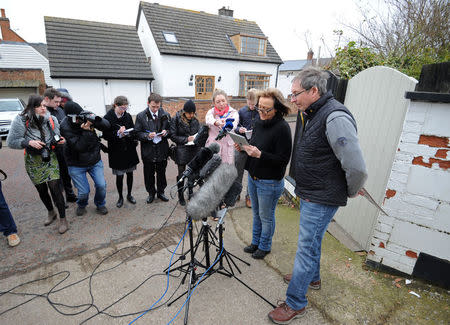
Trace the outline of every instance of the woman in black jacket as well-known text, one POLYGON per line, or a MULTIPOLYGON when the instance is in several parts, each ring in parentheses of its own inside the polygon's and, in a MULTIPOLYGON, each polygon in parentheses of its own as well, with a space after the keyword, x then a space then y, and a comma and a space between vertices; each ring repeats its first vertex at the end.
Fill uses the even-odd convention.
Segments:
MULTIPOLYGON (((176 116, 171 120, 170 131, 171 140, 177 145, 175 149, 175 156, 174 160, 178 167, 178 172, 177 181, 180 179, 186 167, 186 164, 190 162, 197 153, 199 149, 197 145, 193 143, 195 136, 200 130, 200 124, 198 120, 195 116, 196 108, 195 104, 192 100, 188 100, 184 105, 183 109, 176 113, 176 116)), ((183 207, 186 203, 183 194, 184 183, 180 183, 178 187, 179 202, 183 207)), ((192 194, 192 187, 188 183, 189 189, 189 199, 192 194)))
POLYGON ((111 126, 108 130, 103 133, 103 137, 108 141, 108 149, 109 165, 114 175, 116 175, 116 185, 119 196, 116 206, 119 208, 123 206, 123 196, 122 192, 124 175, 127 174, 127 187, 128 189, 127 200, 134 205, 136 201, 132 195, 133 177, 133 171, 136 170, 136 166, 139 162, 139 160, 136 149, 138 142, 133 136, 133 132, 134 124, 132 117, 126 110, 128 109, 128 99, 124 96, 119 96, 114 99, 113 108, 103 117, 110 122, 111 126))

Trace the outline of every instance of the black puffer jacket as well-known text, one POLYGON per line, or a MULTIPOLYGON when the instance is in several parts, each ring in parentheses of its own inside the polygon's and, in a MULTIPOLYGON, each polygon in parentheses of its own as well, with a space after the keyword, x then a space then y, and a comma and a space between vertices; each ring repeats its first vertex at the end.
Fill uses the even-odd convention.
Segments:
POLYGON ((168 138, 170 135, 170 115, 161 108, 158 111, 158 118, 155 124, 155 121, 150 113, 148 106, 146 109, 138 114, 136 118, 135 128, 137 139, 141 141, 141 157, 143 162, 159 162, 167 160, 169 151, 168 138), (153 132, 158 133, 164 130, 168 132, 157 145, 152 141, 154 140, 148 138, 148 133, 153 132))
MULTIPOLYGON (((64 156, 68 166, 87 167, 92 166, 98 162, 101 158, 100 153, 100 140, 95 132, 95 130, 89 131, 82 129, 79 124, 72 123, 67 117, 63 119, 60 127, 61 135, 66 139, 66 143, 64 147, 64 156)), ((110 127, 110 123, 105 118, 100 121, 95 123, 95 128, 101 131, 105 131, 110 127)))
POLYGON ((125 170, 138 164, 139 160, 136 149, 138 142, 133 136, 127 136, 120 138, 118 137, 117 132, 121 126, 125 126, 125 129, 134 128, 134 123, 131 115, 127 111, 119 119, 113 109, 112 109, 103 117, 110 122, 111 126, 107 131, 103 132, 103 138, 108 141, 108 150, 109 164, 110 168, 118 170, 125 170))
POLYGON ((172 120, 170 127, 171 139, 176 145, 175 163, 178 165, 185 165, 190 162, 197 153, 200 148, 196 145, 185 145, 188 141, 188 137, 197 133, 200 129, 200 125, 199 121, 194 117, 190 122, 186 123, 188 121, 183 121, 182 116, 183 111, 179 111, 172 120))

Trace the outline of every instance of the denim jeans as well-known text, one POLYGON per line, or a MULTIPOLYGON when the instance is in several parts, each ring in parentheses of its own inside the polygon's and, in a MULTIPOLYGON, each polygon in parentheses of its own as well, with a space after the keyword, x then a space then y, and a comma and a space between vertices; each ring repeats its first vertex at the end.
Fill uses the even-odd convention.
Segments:
POLYGON ((307 305, 306 295, 310 282, 316 281, 320 280, 320 268, 321 246, 324 235, 329 224, 337 211, 338 206, 327 205, 323 204, 309 202, 302 199, 300 203, 300 220, 298 245, 293 268, 292 278, 289 284, 286 295, 287 297, 286 302, 292 309, 297 310, 301 309, 307 305))
POLYGON ((255 180, 249 174, 248 179, 248 189, 252 204, 253 220, 252 241, 252 245, 256 245, 260 250, 267 251, 271 251, 272 239, 275 229, 275 210, 278 200, 284 189, 284 179, 280 180, 259 179, 255 180))
POLYGON ((3 232, 4 236, 9 236, 10 234, 17 233, 17 228, 5 199, 2 190, 2 184, 0 181, 0 232, 3 232))
POLYGON ((68 166, 69 173, 76 188, 78 192, 77 203, 79 207, 87 207, 90 189, 89 183, 87 177, 87 173, 90 175, 94 182, 95 186, 95 191, 94 202, 97 207, 103 207, 106 203, 105 199, 106 195, 106 183, 103 170, 103 164, 100 159, 96 164, 86 167, 68 166))

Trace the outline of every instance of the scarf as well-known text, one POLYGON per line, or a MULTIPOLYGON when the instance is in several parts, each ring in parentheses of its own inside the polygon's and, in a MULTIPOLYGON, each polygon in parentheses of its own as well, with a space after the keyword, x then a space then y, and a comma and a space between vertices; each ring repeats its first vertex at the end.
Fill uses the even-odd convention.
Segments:
POLYGON ((227 105, 226 108, 221 111, 215 106, 214 109, 214 114, 220 118, 223 118, 227 116, 224 116, 228 113, 229 109, 229 105, 227 105))

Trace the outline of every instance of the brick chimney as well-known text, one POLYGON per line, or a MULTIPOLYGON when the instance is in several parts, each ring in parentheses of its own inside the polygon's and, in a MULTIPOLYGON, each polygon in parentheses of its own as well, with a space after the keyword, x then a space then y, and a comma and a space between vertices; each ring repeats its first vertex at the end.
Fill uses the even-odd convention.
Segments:
POLYGON ((5 9, 1 8, 3 9, 0 9, 1 13, 0 22, 0 33, 1 41, 27 42, 12 30, 10 28, 10 22, 5 13, 5 9))
POLYGON ((309 49, 308 53, 307 54, 307 60, 312 61, 314 53, 312 50, 313 49, 309 49))
POLYGON ((233 10, 228 9, 223 6, 222 8, 218 10, 219 15, 233 17, 233 10))

